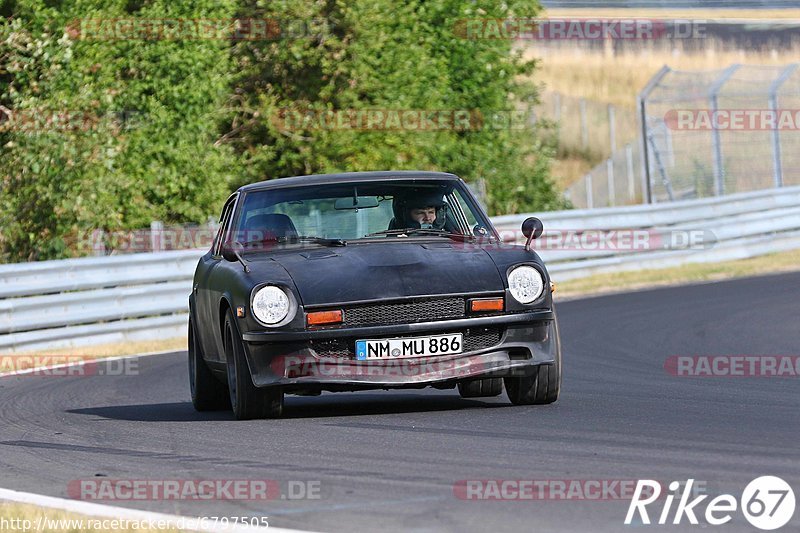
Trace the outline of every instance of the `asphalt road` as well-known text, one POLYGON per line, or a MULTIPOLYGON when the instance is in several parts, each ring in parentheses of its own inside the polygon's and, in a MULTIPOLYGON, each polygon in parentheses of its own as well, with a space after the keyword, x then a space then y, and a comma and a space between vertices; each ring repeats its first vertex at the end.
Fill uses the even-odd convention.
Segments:
MULTIPOLYGON (((629 500, 474 501, 456 498, 453 487, 458 480, 630 480, 650 478, 666 482, 698 479, 710 494, 729 492, 738 497, 749 481, 763 475, 779 475, 791 484, 800 500, 800 378, 692 378, 671 376, 663 367, 671 355, 800 354, 800 273, 779 275, 562 302, 559 307, 564 353, 564 379, 561 399, 551 406, 511 407, 505 396, 484 400, 461 400, 455 391, 419 391, 324 394, 315 398, 288 396, 285 419, 237 423, 228 413, 197 414, 189 404, 184 352, 138 359, 137 375, 76 377, 16 377, 0 379, 0 487, 66 497, 70 481, 81 479, 267 479, 279 481, 285 497, 291 482, 312 482, 304 487, 319 491, 316 499, 255 501, 146 501, 105 503, 192 516, 268 516, 270 525, 321 531, 623 531, 629 500)), ((731 523, 705 530, 755 531, 737 511, 731 523)), ((697 530, 699 526, 640 527, 636 530, 697 530)), ((783 531, 800 531, 799 509, 783 531)), ((660 515, 661 502, 651 512, 660 515)))

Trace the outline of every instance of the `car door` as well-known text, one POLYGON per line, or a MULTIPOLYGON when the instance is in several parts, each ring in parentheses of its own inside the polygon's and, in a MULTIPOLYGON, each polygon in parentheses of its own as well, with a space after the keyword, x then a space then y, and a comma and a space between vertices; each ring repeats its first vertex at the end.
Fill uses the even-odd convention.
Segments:
POLYGON ((225 203, 220 218, 220 226, 210 251, 200 259, 195 279, 196 306, 199 321, 198 334, 202 342, 206 358, 215 361, 221 361, 222 357, 218 349, 218 342, 219 329, 217 308, 219 304, 220 294, 219 288, 210 285, 210 279, 215 269, 219 268, 221 262, 225 261, 222 257, 222 248, 230 233, 230 228, 238 194, 233 194, 225 203))

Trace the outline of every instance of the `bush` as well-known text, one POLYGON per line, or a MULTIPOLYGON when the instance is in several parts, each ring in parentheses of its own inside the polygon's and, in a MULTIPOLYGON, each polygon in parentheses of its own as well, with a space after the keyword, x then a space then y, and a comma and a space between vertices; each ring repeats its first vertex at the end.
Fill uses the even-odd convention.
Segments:
POLYGON ((460 24, 471 18, 533 17, 540 9, 535 1, 412 0, 400 4, 386 0, 321 1, 211 0, 83 0, 76 2, 10 1, 0 3, 0 15, 15 17, 2 25, 0 40, 0 103, 18 122, 0 129, 0 174, 1 260, 37 260, 86 254, 92 230, 114 231, 146 227, 154 219, 170 224, 202 221, 216 213, 229 190, 244 183, 297 174, 384 169, 447 170, 472 181, 483 177, 488 189, 487 205, 492 214, 556 208, 563 205, 548 177, 552 151, 533 127, 507 127, 491 117, 507 119, 516 111, 526 112, 538 98, 534 86, 520 81, 536 67, 513 52, 510 40, 465 40, 460 24), (235 17, 277 20, 284 34, 268 40, 128 40, 86 39, 86 21, 120 18, 185 19, 227 19, 235 17), (444 114, 469 113, 469 127, 416 131, 393 127, 377 131, 341 130, 304 124, 287 127, 286 110, 316 113, 349 110, 417 110, 444 114))
POLYGON ((191 41, 93 40, 76 31, 82 20, 141 17, 162 18, 196 17, 221 18, 232 15, 232 3, 209 0, 182 2, 163 0, 142 3, 128 2, 65 2, 56 9, 32 0, 15 2, 12 22, 6 22, 0 56, 6 71, 0 73, 0 101, 17 120, 0 132, 2 192, 0 211, 3 217, 2 247, 4 260, 36 260, 85 254, 92 229, 114 230, 147 227, 152 219, 168 222, 202 221, 218 208, 228 191, 233 157, 229 149, 215 145, 230 72, 230 58, 225 41, 191 41))
POLYGON ((237 72, 230 108, 231 135, 226 139, 237 151, 243 171, 240 183, 298 174, 385 169, 451 170, 469 181, 485 178, 488 191, 488 206, 492 214, 557 208, 563 205, 548 177, 552 150, 539 142, 539 133, 529 125, 521 129, 499 127, 478 129, 431 131, 359 131, 320 126, 320 116, 347 116, 346 110, 465 110, 485 119, 495 113, 503 117, 528 109, 537 101, 535 87, 519 80, 536 66, 513 52, 510 40, 466 40, 462 28, 465 19, 480 18, 533 17, 539 10, 537 2, 529 1, 503 3, 459 0, 416 0, 398 4, 389 0, 355 0, 348 2, 245 2, 238 15, 314 21, 312 35, 281 42, 239 42, 234 50, 237 72), (311 119, 289 121, 291 114, 311 119))

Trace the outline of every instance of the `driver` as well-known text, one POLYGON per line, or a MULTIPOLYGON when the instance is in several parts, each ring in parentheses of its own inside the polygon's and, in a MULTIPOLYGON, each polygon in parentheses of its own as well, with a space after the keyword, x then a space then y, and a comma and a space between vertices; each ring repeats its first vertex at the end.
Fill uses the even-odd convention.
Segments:
POLYGON ((428 192, 412 196, 406 199, 403 206, 403 212, 405 220, 402 227, 428 229, 442 229, 445 223, 444 206, 446 205, 441 192, 437 193, 432 193, 428 192))

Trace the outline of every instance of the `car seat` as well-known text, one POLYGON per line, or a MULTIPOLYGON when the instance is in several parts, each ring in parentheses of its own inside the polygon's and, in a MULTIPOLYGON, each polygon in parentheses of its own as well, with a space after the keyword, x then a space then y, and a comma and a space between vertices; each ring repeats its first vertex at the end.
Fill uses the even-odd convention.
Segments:
POLYGON ((244 239, 249 242, 256 241, 295 237, 299 235, 290 217, 284 214, 279 214, 262 214, 253 216, 246 220, 244 227, 244 239))

